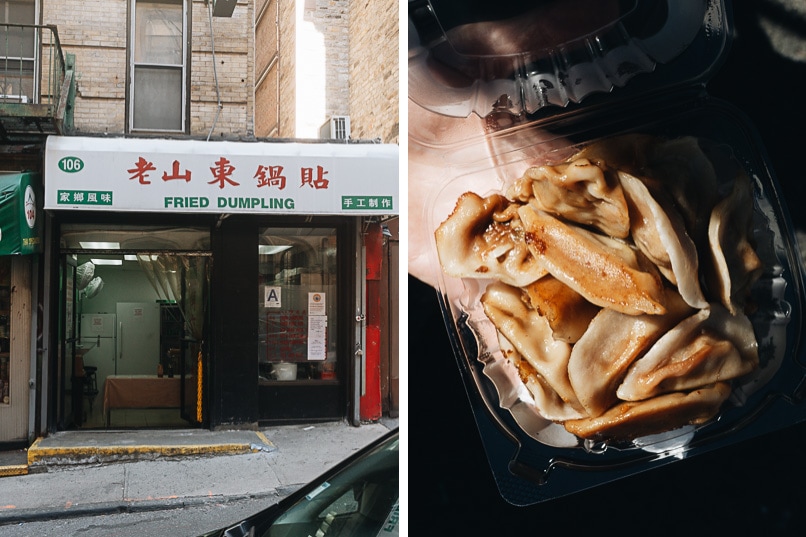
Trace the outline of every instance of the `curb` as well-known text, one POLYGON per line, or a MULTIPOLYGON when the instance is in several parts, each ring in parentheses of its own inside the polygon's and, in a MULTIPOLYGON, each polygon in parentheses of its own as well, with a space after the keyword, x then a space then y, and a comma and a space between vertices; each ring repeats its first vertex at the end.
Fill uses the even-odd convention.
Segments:
POLYGON ((5 525, 33 522, 43 522, 51 520, 129 513, 136 513, 171 510, 204 505, 214 503, 224 503, 266 499, 277 501, 294 490, 282 490, 277 489, 259 493, 224 496, 195 496, 179 498, 170 498, 151 500, 134 500, 73 506, 63 509, 25 509, 17 511, 9 508, 6 512, 0 507, 0 528, 5 525))
POLYGON ((148 445, 103 447, 83 446, 72 447, 32 448, 28 450, 28 468, 36 468, 44 466, 72 464, 91 462, 108 462, 125 460, 188 456, 235 454, 254 452, 250 444, 211 444, 187 446, 176 445, 160 446, 148 445))
POLYGON ((28 464, 22 465, 10 465, 0 466, 0 477, 7 477, 24 475, 28 474, 28 464))
POLYGON ((260 432, 256 432, 257 442, 241 442, 158 445, 154 444, 105 446, 89 445, 61 446, 47 447, 41 445, 42 438, 38 438, 27 451, 27 465, 25 473, 32 471, 47 471, 49 467, 58 467, 77 464, 123 462, 192 456, 234 455, 262 451, 272 452, 277 448, 260 432))

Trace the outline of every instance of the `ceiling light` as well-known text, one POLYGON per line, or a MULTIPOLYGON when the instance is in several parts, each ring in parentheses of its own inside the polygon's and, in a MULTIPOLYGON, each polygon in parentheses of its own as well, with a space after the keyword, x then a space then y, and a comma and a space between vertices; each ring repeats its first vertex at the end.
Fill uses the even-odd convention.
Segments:
POLYGON ((95 266, 102 265, 122 265, 123 261, 119 259, 91 259, 91 261, 95 266))
POLYGON ((293 246, 291 245, 259 245, 259 255, 271 255, 276 254, 289 249, 293 246))
POLYGON ((86 249, 96 249, 105 250, 120 249, 120 244, 117 242, 91 241, 86 242, 79 242, 81 248, 86 249))

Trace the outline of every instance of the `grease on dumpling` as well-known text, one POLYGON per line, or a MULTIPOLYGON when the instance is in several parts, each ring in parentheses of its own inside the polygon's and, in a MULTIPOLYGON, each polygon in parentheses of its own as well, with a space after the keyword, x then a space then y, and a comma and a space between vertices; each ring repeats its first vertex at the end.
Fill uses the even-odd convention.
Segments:
POLYGON ((481 278, 494 278, 516 286, 528 285, 547 273, 535 260, 521 237, 522 233, 516 210, 505 197, 496 194, 483 198, 472 192, 467 192, 460 197, 453 212, 435 231, 437 251, 444 273, 454 277, 481 278))
POLYGON ((517 369, 520 378, 532 398, 534 405, 541 417, 553 421, 562 421, 584 417, 585 414, 561 398, 554 388, 519 354, 510 341, 499 332, 498 336, 499 346, 503 356, 514 364, 517 369))
POLYGON ((676 429, 686 425, 701 425, 716 416, 723 402, 730 396, 731 390, 730 385, 724 381, 713 385, 700 387, 689 392, 673 392, 637 402, 624 402, 617 404, 600 416, 568 420, 563 424, 568 431, 581 438, 630 440, 643 436, 676 429))
POLYGON ((547 320, 537 312, 528 308, 523 299, 522 290, 496 282, 489 285, 481 299, 484 312, 496 328, 514 347, 517 351, 553 389, 562 400, 578 409, 582 409, 569 382, 567 369, 571 348, 568 343, 556 340, 552 336, 552 330, 547 320))
POLYGON ((758 348, 750 320, 744 315, 732 315, 719 304, 713 303, 710 308, 701 310, 682 321, 662 337, 640 358, 633 363, 617 390, 617 396, 622 400, 635 401, 649 398, 662 393, 689 389, 719 381, 725 381, 740 377, 754 370, 758 365, 758 348))
POLYGON ((529 168, 519 182, 512 186, 506 196, 524 203, 530 202, 535 208, 580 224, 592 226, 613 237, 624 238, 628 236, 630 228, 628 209, 621 186, 615 178, 608 178, 603 169, 585 158, 579 158, 568 163, 555 166, 540 166, 529 168))
POLYGON ((532 308, 545 317, 551 326, 554 338, 574 344, 587 329, 592 319, 600 311, 599 307, 589 302, 581 295, 556 278, 549 274, 524 288, 532 308))
POLYGON ((668 292, 667 313, 663 315, 628 315, 609 309, 602 309, 592 321, 586 331, 573 347, 568 366, 570 382, 580 402, 591 417, 599 416, 617 402, 616 390, 621 383, 628 368, 640 356, 668 330, 694 311, 677 293, 668 292))
POLYGON ((658 314, 664 313, 664 289, 659 272, 641 253, 624 242, 590 232, 577 226, 570 226, 547 214, 524 205, 518 212, 523 223, 526 242, 536 261, 555 277, 573 289, 592 303, 602 307, 607 307, 629 314, 651 313, 658 314))

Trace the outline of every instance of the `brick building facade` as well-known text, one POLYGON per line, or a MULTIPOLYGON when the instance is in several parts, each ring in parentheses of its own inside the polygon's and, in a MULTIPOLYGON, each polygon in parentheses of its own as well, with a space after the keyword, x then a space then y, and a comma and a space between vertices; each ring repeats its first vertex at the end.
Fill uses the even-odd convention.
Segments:
POLYGON ((399 143, 399 112, 398 3, 391 0, 368 2, 364 0, 257 0, 255 29, 256 41, 256 136, 311 137, 311 125, 323 125, 331 116, 349 116, 352 139, 380 140, 385 143, 399 143), (312 55, 314 61, 306 61, 306 51, 312 55))
MULTIPOLYGON (((250 137, 254 131, 254 35, 252 31, 253 5, 251 1, 239 2, 232 17, 214 17, 211 23, 207 5, 203 0, 193 0, 189 12, 189 74, 187 85, 189 107, 186 134, 193 136, 207 136, 215 121, 214 137, 250 137), (222 105, 219 112, 219 95, 222 105)), ((99 133, 118 134, 127 132, 126 83, 129 53, 129 3, 92 0, 60 0, 42 2, 41 22, 57 26, 63 51, 76 57, 77 92, 75 110, 76 133, 99 133)))

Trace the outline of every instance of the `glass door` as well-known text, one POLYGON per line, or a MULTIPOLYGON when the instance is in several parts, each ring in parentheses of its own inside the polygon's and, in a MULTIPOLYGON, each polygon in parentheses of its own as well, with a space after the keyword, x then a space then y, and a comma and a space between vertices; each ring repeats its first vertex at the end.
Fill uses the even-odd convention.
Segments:
POLYGON ((258 332, 259 336, 258 349, 259 379, 262 384, 293 382, 320 383, 332 383, 338 381, 337 354, 337 295, 337 232, 335 228, 265 228, 260 231, 259 248, 258 332))

